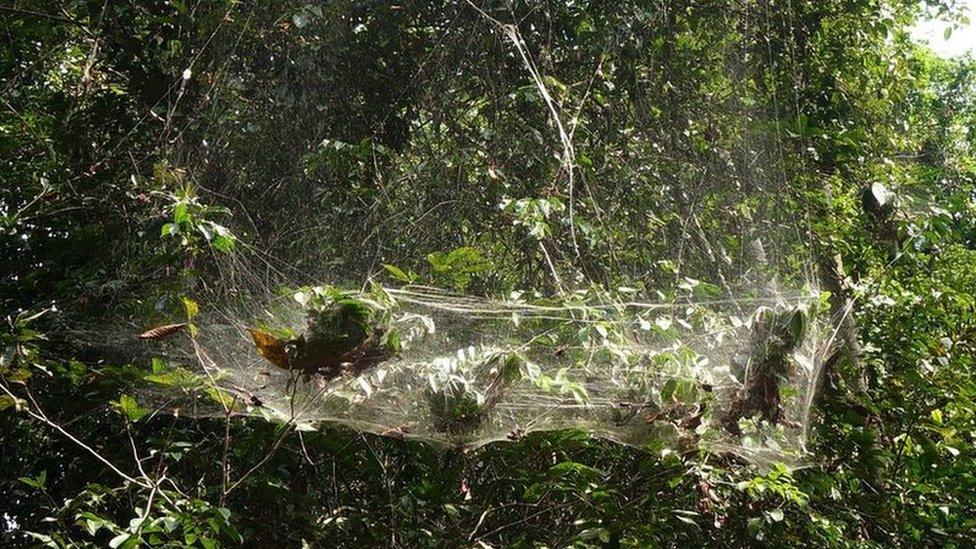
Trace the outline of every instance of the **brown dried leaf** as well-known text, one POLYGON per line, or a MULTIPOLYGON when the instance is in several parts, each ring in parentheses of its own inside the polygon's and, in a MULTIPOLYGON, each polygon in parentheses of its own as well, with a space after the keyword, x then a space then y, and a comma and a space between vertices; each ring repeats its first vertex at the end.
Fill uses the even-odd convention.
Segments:
POLYGON ((169 324, 156 326, 136 336, 140 339, 149 340, 159 340, 167 337, 180 331, 187 326, 187 323, 179 323, 175 324, 169 324))
POLYGON ((282 369, 288 369, 288 358, 285 351, 286 342, 279 339, 263 331, 255 329, 249 329, 248 331, 260 355, 267 360, 276 366, 282 369))

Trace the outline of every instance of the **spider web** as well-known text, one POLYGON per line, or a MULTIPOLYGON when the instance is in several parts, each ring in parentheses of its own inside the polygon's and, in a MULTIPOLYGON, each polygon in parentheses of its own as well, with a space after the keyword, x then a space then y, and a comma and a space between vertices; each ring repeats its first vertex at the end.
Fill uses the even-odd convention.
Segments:
MULTIPOLYGON (((483 193, 477 200, 496 203, 497 218, 483 220, 438 189, 427 191, 415 184, 458 142, 428 129, 444 116, 456 115, 459 126, 484 118, 482 102, 459 114, 432 107, 413 125, 411 140, 396 153, 376 144, 326 140, 304 158, 304 171, 338 179, 329 184, 292 185, 285 198, 245 182, 219 192, 201 185, 201 194, 236 205, 232 231, 244 235, 235 254, 213 258, 213 276, 202 277, 194 291, 202 307, 191 344, 163 343, 153 349, 168 362, 156 375, 171 387, 146 392, 174 412, 189 415, 252 414, 311 430, 324 423, 338 423, 369 432, 464 447, 518 438, 530 432, 579 428, 593 435, 661 452, 701 449, 733 453, 755 462, 801 462, 806 454, 814 399, 826 356, 832 351, 839 318, 831 317, 818 285, 806 204, 792 183, 791 164, 779 116, 787 100, 767 67, 795 65, 795 46, 788 39, 781 54, 768 48, 758 64, 744 37, 779 31, 792 38, 786 15, 744 10, 741 20, 728 22, 740 32, 739 43, 725 43, 719 79, 731 93, 711 106, 713 117, 730 127, 723 146, 702 167, 670 160, 659 144, 634 133, 632 157, 611 166, 617 180, 634 180, 633 188, 602 189, 582 173, 575 140, 586 139, 587 124, 600 122, 586 112, 606 69, 605 58, 620 46, 610 40, 588 78, 556 92, 531 38, 472 5, 480 15, 479 30, 494 35, 523 71, 523 84, 511 96, 531 96, 549 124, 540 146, 560 163, 539 195, 483 193), (246 330, 261 324, 302 332, 306 313, 293 297, 297 288, 332 283, 387 302, 404 347, 395 357, 359 375, 324 381, 276 368, 259 356, 246 330), (380 263, 437 251, 430 243, 450 239, 463 226, 475 248, 492 243, 491 231, 502 224, 526 235, 522 242, 536 253, 541 290, 503 291, 486 278, 471 295, 436 287, 390 283, 380 263), (754 414, 725 421, 756 374, 757 327, 771 310, 774 315, 800 311, 808 326, 787 352, 777 379, 779 413, 776 421, 754 414), (366 210, 342 216, 328 203, 343 185, 343 170, 372 165, 379 189, 366 210), (648 178, 660 179, 657 201, 628 210, 626 199, 648 178), (585 240, 613 232, 643 251, 628 258, 612 242, 601 247, 585 240), (606 255, 606 269, 598 282, 581 266, 588 248, 606 255), (755 81, 770 85, 771 113, 754 105, 755 81), (201 377, 178 390, 168 369, 172 364, 201 377), (192 384, 212 389, 209 399, 178 395, 192 384), (499 383, 500 365, 511 359, 518 373, 499 383), (608 281, 633 281, 633 288, 608 281)), ((451 21, 438 42, 446 50, 466 47, 465 32, 451 21)), ((430 67, 426 58, 420 69, 464 82, 464 66, 430 67)), ((503 180, 488 158, 474 154, 480 176, 503 180)), ((673 139, 694 143, 697 133, 690 125, 673 139)), ((793 116, 800 117, 798 83, 793 84, 793 116)))

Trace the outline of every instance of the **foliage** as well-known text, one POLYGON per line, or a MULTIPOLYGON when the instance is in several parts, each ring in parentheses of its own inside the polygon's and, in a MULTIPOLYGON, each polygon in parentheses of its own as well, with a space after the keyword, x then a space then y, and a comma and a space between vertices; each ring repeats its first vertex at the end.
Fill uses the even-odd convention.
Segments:
MULTIPOLYGON (((605 2, 309 2, 17 0, 0 7, 0 258, 0 444, 1 544, 65 546, 477 545, 628 546, 966 546, 976 535, 976 131, 976 61, 941 59, 909 40, 906 30, 922 10, 915 2, 896 0, 605 2), (209 377, 152 357, 157 342, 136 342, 127 327, 189 322, 185 337, 195 338, 199 297, 229 278, 253 285, 311 284, 288 294, 330 323, 334 303, 346 303, 360 327, 386 323, 392 313, 382 295, 366 305, 315 281, 361 288, 364 274, 483 295, 508 295, 515 290, 567 297, 587 282, 671 300, 721 299, 732 277, 801 272, 810 255, 822 266, 839 258, 843 268, 833 285, 834 315, 853 318, 857 334, 829 363, 817 404, 809 467, 760 469, 722 455, 630 448, 571 431, 519 434, 470 454, 336 427, 296 432, 293 424, 234 417, 237 399, 220 392, 209 377), (179 389, 225 410, 224 417, 193 419, 143 397, 159 388, 179 389), (807 233, 764 241, 732 228, 799 221, 807 233), (864 190, 885 189, 892 200, 874 211, 863 205, 864 190), (245 252, 260 259, 261 275, 252 280, 236 268, 245 252), (516 29, 535 71, 531 74, 505 28, 516 29)), ((432 384, 430 413, 449 417, 443 428, 490 418, 489 395, 470 393, 472 371, 453 363, 432 384)), ((541 375, 519 357, 518 376, 585 403, 587 390, 575 380, 541 375)), ((615 335, 597 318, 578 338, 604 353, 620 352, 615 335)), ((674 382, 661 402, 677 402, 701 389, 674 382)), ((668 335, 675 318, 647 316, 641 327, 668 335)), ((508 383, 517 362, 506 356, 496 369, 508 383)), ((697 357, 675 354, 675 368, 695 368, 697 357)), ((925 3, 952 18, 953 1, 925 3)))

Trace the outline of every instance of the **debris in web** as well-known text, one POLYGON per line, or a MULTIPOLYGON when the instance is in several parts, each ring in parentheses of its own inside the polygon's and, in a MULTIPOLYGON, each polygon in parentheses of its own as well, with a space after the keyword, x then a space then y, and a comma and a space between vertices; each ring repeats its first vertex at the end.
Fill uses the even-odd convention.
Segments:
POLYGON ((781 384, 788 384, 790 369, 794 367, 792 356, 798 345, 802 342, 807 329, 807 309, 803 304, 779 311, 762 306, 755 312, 752 324, 752 335, 743 353, 732 357, 730 374, 739 387, 733 396, 727 409, 722 412, 721 422, 729 432, 740 435, 739 419, 757 416, 773 424, 779 423, 783 416, 781 384))
POLYGON ((307 382, 313 378, 323 385, 342 375, 358 375, 393 357, 400 349, 399 336, 390 326, 387 311, 379 302, 329 287, 317 287, 295 293, 296 300, 304 306, 307 321, 304 331, 296 336, 291 329, 278 330, 278 335, 260 328, 252 328, 248 330, 260 355, 272 364, 283 370, 301 373, 307 382))
MULTIPOLYGON (((217 386, 216 395, 242 403, 235 412, 256 415, 310 429, 332 422, 364 431, 466 448, 519 437, 535 431, 579 429, 592 435, 659 452, 704 450, 732 453, 755 462, 801 463, 805 458, 810 409, 832 320, 823 316, 825 296, 811 288, 793 295, 759 296, 734 300, 695 300, 691 294, 671 302, 646 302, 596 289, 578 291, 561 300, 516 293, 501 299, 476 298, 422 286, 386 287, 375 284, 364 291, 344 291, 328 286, 302 288, 258 304, 249 299, 250 314, 228 308, 201 314, 194 340, 207 360, 200 364, 217 386)), ((180 405, 183 415, 216 415, 220 411, 198 400, 180 405)), ((172 346, 168 361, 192 370, 193 357, 172 346)))
POLYGON ((521 378, 525 360, 517 354, 494 351, 478 354, 472 350, 468 355, 460 353, 459 358, 441 358, 434 361, 426 393, 433 426, 437 431, 451 435, 463 435, 475 431, 492 412, 496 404, 504 397, 506 388, 521 378))

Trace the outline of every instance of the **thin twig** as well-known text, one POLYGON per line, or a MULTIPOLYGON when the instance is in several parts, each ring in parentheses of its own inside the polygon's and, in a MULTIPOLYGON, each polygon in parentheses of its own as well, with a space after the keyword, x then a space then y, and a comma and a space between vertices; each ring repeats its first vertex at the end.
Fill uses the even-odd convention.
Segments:
MULTIPOLYGON (((226 410, 224 430, 224 437, 221 464, 221 490, 220 505, 223 506, 226 498, 229 481, 229 465, 228 460, 230 441, 230 427, 232 415, 230 410, 226 410)), ((232 409, 236 407, 237 395, 234 395, 234 399, 232 409)))
POLYGON ((466 2, 487 19, 496 25, 515 47, 549 111, 556 126, 562 146, 562 167, 566 169, 567 175, 568 210, 571 241, 575 257, 579 260, 580 254, 575 230, 574 213, 575 207, 574 186, 575 154, 570 133, 566 130, 554 100, 545 84, 537 67, 528 52, 527 46, 516 25, 506 24, 493 17, 471 1, 466 2))
POLYGON ((290 430, 290 424, 286 424, 282 427, 281 432, 273 444, 271 448, 261 460, 253 466, 236 481, 227 488, 224 492, 224 498, 232 492, 252 474, 259 469, 268 461, 273 457, 283 442, 290 430))
MULTIPOLYGON (((91 447, 66 430, 59 424, 49 419, 37 403, 29 391, 26 392, 33 406, 36 408, 36 412, 28 406, 24 410, 28 415, 54 429, 77 445, 85 450, 123 479, 144 488, 151 488, 152 484, 142 480, 137 479, 125 473, 118 467, 91 447)), ((15 396, 4 383, 0 383, 0 389, 8 396, 16 400, 22 400, 15 396)))
POLYGON ((42 18, 60 22, 67 23, 79 26, 84 26, 84 22, 57 15, 24 9, 16 8, 5 6, 0 6, 0 11, 5 11, 22 15, 42 18))

